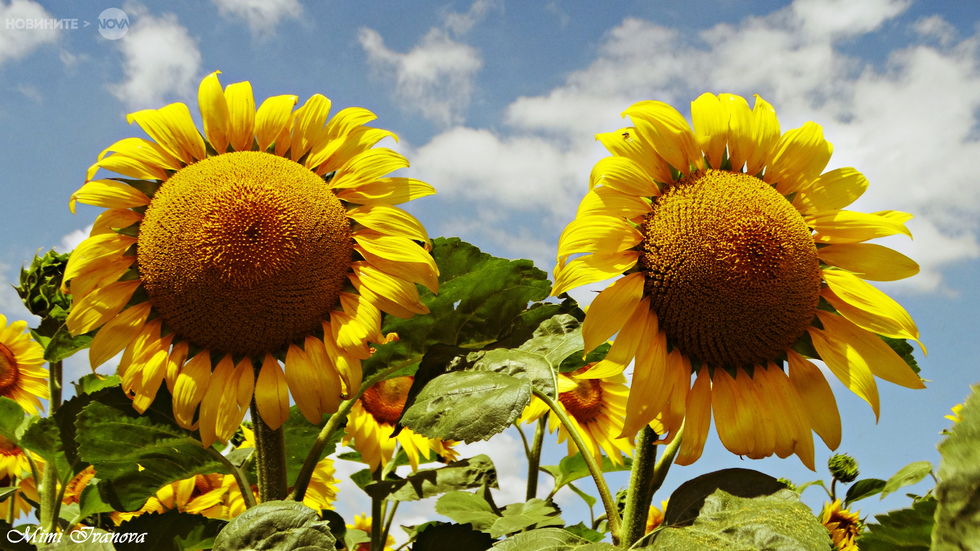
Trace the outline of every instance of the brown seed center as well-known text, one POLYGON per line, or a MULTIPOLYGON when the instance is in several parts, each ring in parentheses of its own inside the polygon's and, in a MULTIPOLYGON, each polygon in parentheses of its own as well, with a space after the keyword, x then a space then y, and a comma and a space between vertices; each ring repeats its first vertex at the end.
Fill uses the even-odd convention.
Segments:
POLYGON ((5 345, 0 342, 0 396, 8 396, 11 390, 16 387, 19 381, 19 370, 17 361, 12 351, 5 345))
POLYGON ((600 381, 595 379, 579 379, 574 389, 559 394, 559 400, 568 412, 581 424, 586 424, 595 421, 602 412, 603 392, 600 381))
POLYGON ((415 378, 409 376, 385 380, 375 384, 364 393, 361 398, 362 407, 380 424, 394 425, 400 417, 407 400, 409 390, 415 378))

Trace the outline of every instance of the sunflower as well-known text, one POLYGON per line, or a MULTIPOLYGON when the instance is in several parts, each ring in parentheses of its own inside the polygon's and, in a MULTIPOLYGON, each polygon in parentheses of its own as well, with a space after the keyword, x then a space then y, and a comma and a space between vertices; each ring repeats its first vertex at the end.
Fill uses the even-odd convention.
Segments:
POLYGON ((649 509, 645 530, 645 534, 648 534, 658 528, 663 524, 665 518, 664 513, 667 508, 668 500, 663 500, 661 503, 661 508, 651 505, 649 509))
MULTIPOLYGON (((35 482, 32 476, 16 480, 17 492, 15 498, 11 500, 9 497, 0 503, 0 519, 7 519, 12 503, 14 508, 14 519, 20 518, 21 514, 28 514, 34 509, 30 502, 38 503, 40 501, 35 482)), ((4 474, 0 473, 0 488, 6 488, 14 485, 14 478, 4 474)))
POLYGON ((84 489, 95 476, 95 470, 93 466, 89 465, 70 480, 65 490, 62 503, 68 505, 80 503, 81 496, 84 489))
POLYGON ((620 372, 636 358, 623 434, 629 436, 653 421, 669 441, 686 422, 685 435, 676 462, 688 465, 700 457, 713 413, 720 439, 729 451, 752 458, 796 454, 813 470, 813 429, 832 450, 840 444, 841 423, 832 389, 809 358, 822 359, 843 384, 869 403, 878 417, 879 401, 875 377, 909 388, 925 388, 918 376, 880 337, 918 340, 918 330, 905 309, 866 281, 898 280, 918 273, 918 264, 901 254, 866 240, 896 234, 912 235, 904 224, 912 215, 888 210, 871 214, 842 210, 865 191, 869 182, 852 167, 823 172, 833 151, 818 125, 811 122, 782 134, 773 108, 758 96, 753 109, 739 96, 704 94, 692 103, 693 132, 681 114, 663 102, 641 101, 625 111, 636 126, 596 136, 614 156, 600 160, 592 171, 589 191, 560 239, 553 295, 575 287, 619 277, 593 299, 582 327, 587 352, 619 333, 607 356, 587 376, 598 378, 620 372))
POLYGON ((49 399, 48 372, 44 367, 43 348, 26 333, 27 325, 26 321, 17 321, 8 326, 6 317, 0 313, 0 395, 15 400, 29 414, 37 413, 39 409, 43 409, 40 399, 49 399))
MULTIPOLYGON (((628 439, 618 437, 622 431, 628 392, 625 377, 621 374, 614 374, 600 379, 592 378, 586 375, 595 364, 590 364, 577 371, 558 374, 558 404, 563 408, 588 447, 588 451, 598 462, 602 462, 602 450, 616 464, 623 465, 622 453, 632 456, 632 448, 628 439)), ((535 421, 545 414, 549 414, 549 431, 559 430, 558 443, 564 442, 569 435, 567 430, 544 402, 533 397, 531 402, 522 414, 521 421, 527 423, 535 421)), ((568 455, 572 456, 579 451, 573 441, 568 439, 568 455)))
POLYGON ((414 379, 411 375, 381 381, 369 388, 353 406, 349 415, 344 441, 344 445, 350 445, 361 454, 362 460, 374 471, 380 466, 385 467, 394 455, 396 443, 400 443, 408 456, 413 471, 418 469, 420 455, 426 459, 434 452, 449 461, 455 460, 456 454, 452 447, 454 442, 426 438, 403 426, 397 437, 391 438, 396 423, 401 415, 414 379))
POLYGON ((841 508, 841 499, 836 499, 833 504, 826 503, 820 520, 830 533, 836 551, 858 551, 857 539, 863 527, 858 512, 852 513, 848 510, 841 508))
MULTIPOLYGON (((8 478, 20 478, 26 473, 31 473, 30 463, 24 450, 9 440, 0 435, 0 476, 4 476, 8 478)), ((34 455, 36 465, 40 468, 43 462, 40 458, 34 455)))
POLYGON ((82 202, 108 209, 98 217, 88 238, 72 253, 64 278, 75 302, 67 323, 73 335, 101 328, 92 341, 89 358, 93 369, 123 351, 118 371, 137 411, 145 411, 164 380, 173 393, 176 420, 187 429, 199 425, 204 446, 230 439, 254 395, 261 418, 274 430, 288 418, 289 393, 309 422, 316 423, 361 385, 360 361, 369 356, 368 342, 379 342, 381 310, 404 318, 429 311, 420 301, 416 282, 436 292, 438 275, 425 230, 415 218, 393 205, 435 193, 431 186, 417 180, 384 176, 409 164, 397 152, 372 146, 392 132, 362 125, 376 117, 363 108, 345 108, 328 121, 330 100, 317 94, 295 111, 296 95, 269 97, 256 111, 249 82, 220 87, 216 71, 202 80, 198 98, 204 126, 203 136, 196 130, 188 107, 181 103, 128 115, 153 139, 126 138, 106 148, 88 171, 85 185, 72 196, 69 206, 82 202), (100 169, 117 173, 124 177, 92 180, 100 169))
MULTIPOLYGON (((364 532, 369 536, 372 534, 372 523, 373 517, 369 517, 365 514, 355 515, 355 521, 354 525, 348 524, 347 529, 356 529, 364 532)), ((370 551, 370 542, 362 542, 355 547, 354 551, 370 551)), ((388 535, 384 548, 384 551, 391 551, 395 541, 391 535, 388 535)))

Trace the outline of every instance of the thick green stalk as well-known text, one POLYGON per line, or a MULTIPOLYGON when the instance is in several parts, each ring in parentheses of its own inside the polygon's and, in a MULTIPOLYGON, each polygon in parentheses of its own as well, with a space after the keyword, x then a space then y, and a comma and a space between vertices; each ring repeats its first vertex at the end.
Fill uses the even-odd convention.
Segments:
MULTIPOLYGON (((384 514, 382 509, 383 499, 372 496, 372 517, 371 540, 371 551, 383 551, 383 546, 381 536, 383 530, 384 514)), ((383 479, 382 468, 379 464, 379 468, 374 471, 373 476, 374 481, 379 483, 383 479)))
MULTIPOLYGON (((40 527, 50 533, 55 532, 61 503, 58 499, 58 475, 56 465, 52 462, 46 462, 43 471, 43 477, 41 481, 40 527)), ((53 417, 60 407, 62 402, 62 362, 50 362, 49 367, 49 417, 53 417)))
POLYGON ((634 458, 632 466, 623 519, 623 525, 620 546, 628 549, 644 535, 650 505, 652 500, 653 492, 654 471, 656 464, 657 450, 656 441, 658 436, 648 425, 641 430, 639 440, 636 445, 634 458))
POLYGON ((15 489, 13 493, 8 498, 8 510, 6 522, 12 526, 15 519, 16 510, 16 506, 15 506, 18 495, 17 489, 19 481, 18 477, 14 476, 11 480, 11 484, 15 489))
POLYGON ((528 475, 527 480, 526 501, 536 497, 541 454, 544 436, 548 415, 542 415, 537 422, 532 446, 528 455, 528 475))
POLYGON ((614 544, 618 545, 620 539, 621 521, 616 502, 611 493, 602 474, 601 468, 591 454, 587 452, 588 448, 580 434, 563 409, 552 399, 544 393, 534 387, 533 394, 546 403, 557 416, 570 435, 592 476, 595 483, 605 510, 612 539, 614 544))
MULTIPOLYGON (((264 423, 257 409, 257 405, 253 396, 250 408, 255 438, 256 470, 259 484, 259 493, 261 502, 266 502, 286 499, 288 490, 287 469, 285 451, 284 432, 281 426, 274 431, 264 423)), ((242 487, 243 497, 251 496, 251 490, 249 486, 248 492, 242 487)))

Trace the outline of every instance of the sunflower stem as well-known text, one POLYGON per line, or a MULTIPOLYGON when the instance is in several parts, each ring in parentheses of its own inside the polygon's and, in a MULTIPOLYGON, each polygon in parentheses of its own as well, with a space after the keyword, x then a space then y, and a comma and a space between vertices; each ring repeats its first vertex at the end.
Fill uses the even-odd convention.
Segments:
POLYGON ((546 423, 548 415, 542 415, 537 422, 532 446, 528 458, 528 471, 526 497, 526 501, 536 497, 537 491, 541 454, 546 423))
POLYGON ((629 548, 644 535, 649 508, 652 501, 653 493, 654 471, 656 466, 657 450, 656 443, 658 436, 648 425, 641 430, 639 441, 637 442, 632 466, 623 519, 622 537, 619 545, 624 548, 629 548))
POLYGON ((368 388, 377 382, 382 380, 389 375, 407 366, 420 361, 422 357, 417 357, 406 360, 381 371, 363 383, 356 393, 348 399, 340 403, 338 411, 331 416, 319 434, 308 454, 294 484, 292 490, 287 499, 301 502, 304 498, 313 472, 325 447, 333 434, 347 417, 352 407, 368 388))
MULTIPOLYGON (((286 499, 288 490, 287 471, 285 452, 284 432, 281 426, 274 431, 262 420, 257 408, 256 402, 253 396, 250 408, 255 437, 256 467, 261 502, 266 502, 286 499)), ((251 494, 250 487, 247 492, 242 487, 243 497, 247 499, 246 494, 251 494)))
MULTIPOLYGON (((371 551, 382 551, 383 547, 380 545, 384 522, 382 506, 383 500, 372 496, 372 517, 371 540, 371 551)), ((373 473, 373 479, 377 482, 381 482, 383 475, 382 468, 380 465, 373 473)))
POLYGON ((589 453, 587 445, 575 426, 568 417, 563 408, 559 407, 553 399, 536 388, 532 388, 534 395, 543 401, 556 414, 575 444, 594 480, 605 510, 611 535, 614 545, 618 545, 620 540, 621 526, 621 520, 616 503, 602 474, 601 468, 597 463, 594 457, 589 453))
MULTIPOLYGON (((43 471, 43 478, 41 482, 40 524, 41 528, 49 533, 55 533, 57 526, 57 521, 61 503, 58 499, 58 479, 57 466, 52 462, 46 462, 43 471)), ((62 403, 62 361, 49 363, 49 417, 54 417, 62 403)))
POLYGON ((246 509, 256 506, 254 494, 252 493, 251 486, 247 481, 247 477, 241 468, 233 464, 222 454, 212 447, 208 447, 208 453, 214 457, 226 467, 232 474, 238 486, 243 497, 246 509))
POLYGON ((393 520, 399 504, 400 503, 396 501, 391 504, 390 512, 388 511, 386 520, 384 525, 384 529, 380 538, 381 544, 381 548, 383 551, 384 546, 387 542, 393 520))
POLYGON ((14 476, 11 481, 11 484, 14 488, 14 492, 9 497, 8 511, 6 517, 7 524, 12 525, 15 519, 16 507, 16 503, 18 491, 18 477, 14 476))

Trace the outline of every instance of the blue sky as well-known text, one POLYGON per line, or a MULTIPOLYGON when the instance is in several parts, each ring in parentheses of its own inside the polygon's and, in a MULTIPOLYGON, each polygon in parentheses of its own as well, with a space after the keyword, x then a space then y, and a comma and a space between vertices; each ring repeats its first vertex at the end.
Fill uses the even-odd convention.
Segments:
MULTIPOLYGON (((934 447, 950 407, 966 398, 971 383, 980 382, 973 356, 980 288, 980 183, 973 162, 980 157, 980 8, 974 0, 737 2, 731 0, 596 2, 557 0, 534 2, 479 1, 389 2, 219 0, 112 4, 98 1, 46 2, 0 0, 0 280, 14 281, 20 266, 40 248, 72 249, 100 210, 84 206, 72 217, 66 204, 100 151, 115 141, 141 132, 125 123, 126 112, 183 100, 195 111, 199 79, 217 68, 224 84, 250 80, 258 101, 272 95, 323 93, 339 108, 356 105, 375 111, 378 125, 402 137, 394 146, 413 162, 406 174, 426 180, 440 192, 409 207, 434 235, 459 236, 500 257, 528 258, 550 272, 559 235, 586 190, 590 167, 606 154, 593 135, 625 126, 619 114, 636 100, 666 100, 688 116, 689 102, 704 91, 759 94, 775 106, 784 131, 814 119, 836 148, 829 167, 854 166, 869 178, 872 188, 852 208, 863 211, 902 210, 917 215, 909 225, 915 237, 882 241, 919 261, 923 273, 907 281, 880 286, 905 305, 918 324, 930 356, 917 355, 929 388, 914 392, 883 383, 880 423, 865 403, 832 381, 845 425, 841 450, 859 458, 864 475, 885 478, 910 461, 939 459, 934 447), (125 10, 132 24, 125 37, 108 41, 96 30, 99 13, 112 6, 125 10), (19 30, 5 21, 37 18, 78 19, 78 29, 19 30)), ((796 460, 744 461, 728 453, 712 437, 702 459, 692 467, 672 471, 664 491, 699 473, 739 465, 802 481, 817 478, 796 460)), ((490 446, 502 472, 523 471, 519 440, 509 432, 490 446)), ((0 288, 0 311, 15 320, 25 315, 14 292, 0 288)), ((907 503, 902 496, 863 503, 864 512, 881 512, 907 503)), ((503 501, 522 499, 523 485, 510 475, 502 480, 503 501)), ((87 368, 84 357, 69 360, 68 377, 79 377, 87 368)), ((400 510, 407 525, 420 519, 425 505, 400 510)), ((807 490, 807 503, 819 507, 818 490, 807 490)), ((817 464, 824 464, 829 452, 818 445, 817 464)), ((588 288, 576 296, 589 301, 588 288)), ((581 517, 571 508, 565 519, 581 517)))

